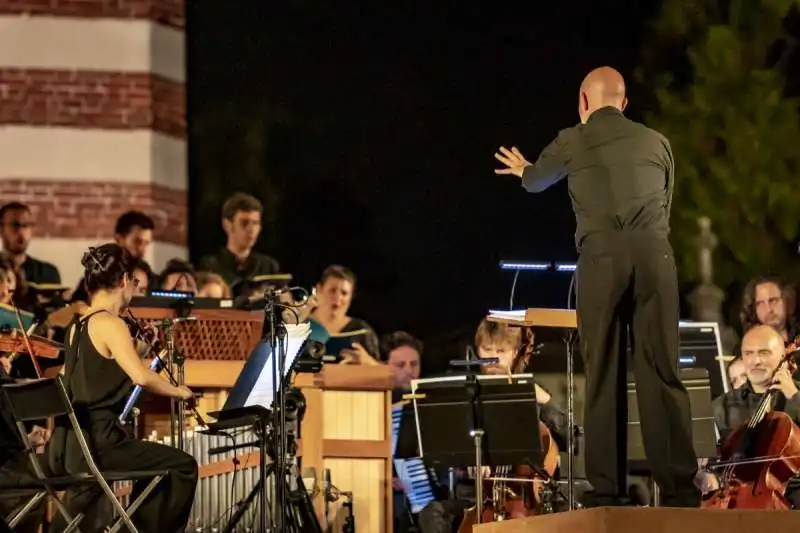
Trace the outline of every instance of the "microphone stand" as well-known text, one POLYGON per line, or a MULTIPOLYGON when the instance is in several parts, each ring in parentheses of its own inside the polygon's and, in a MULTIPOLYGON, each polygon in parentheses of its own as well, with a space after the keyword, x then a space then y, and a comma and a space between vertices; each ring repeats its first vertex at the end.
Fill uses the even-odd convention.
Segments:
MULTIPOLYGON (((186 321, 196 320, 196 317, 183 317, 181 318, 164 318, 161 324, 165 335, 168 367, 173 367, 176 371, 170 368, 169 372, 170 376, 176 376, 174 385, 178 387, 185 387, 185 358, 182 352, 176 347, 174 335, 174 328, 176 324, 186 321)), ((174 398, 170 400, 171 446, 181 450, 185 450, 185 420, 186 400, 174 398)))
MULTIPOLYGON (((286 489, 286 462, 287 438, 285 403, 286 399, 284 383, 286 348, 285 344, 288 333, 278 310, 279 306, 278 299, 279 291, 268 291, 266 295, 264 330, 262 335, 270 344, 273 380, 275 388, 275 396, 273 402, 273 437, 274 455, 273 460, 274 482, 272 504, 272 531, 284 531, 287 498, 286 489)), ((267 493, 265 489, 261 494, 262 518, 267 508, 267 493)), ((265 465, 261 465, 262 471, 265 465)))

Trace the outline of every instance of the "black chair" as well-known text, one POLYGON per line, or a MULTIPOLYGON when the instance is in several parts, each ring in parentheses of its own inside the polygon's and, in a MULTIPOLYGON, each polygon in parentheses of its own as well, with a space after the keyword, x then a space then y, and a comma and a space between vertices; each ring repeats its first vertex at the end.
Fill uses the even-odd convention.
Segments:
POLYGON ((26 491, 34 494, 21 510, 15 513, 8 523, 12 529, 44 496, 49 496, 55 503, 59 512, 70 523, 64 533, 76 532, 83 515, 72 517, 55 493, 67 488, 87 484, 98 484, 113 506, 118 516, 110 531, 115 533, 125 526, 132 533, 139 533, 130 518, 146 498, 167 475, 168 471, 100 471, 92 456, 91 451, 60 375, 55 378, 3 385, 2 390, 12 414, 35 476, 35 481, 26 486, 0 487, 4 497, 7 491, 26 491), (66 417, 75 433, 89 472, 66 476, 49 476, 40 462, 40 457, 28 440, 25 423, 51 417, 66 417), (119 501, 109 483, 120 481, 134 481, 147 479, 151 480, 140 495, 126 508, 119 501))

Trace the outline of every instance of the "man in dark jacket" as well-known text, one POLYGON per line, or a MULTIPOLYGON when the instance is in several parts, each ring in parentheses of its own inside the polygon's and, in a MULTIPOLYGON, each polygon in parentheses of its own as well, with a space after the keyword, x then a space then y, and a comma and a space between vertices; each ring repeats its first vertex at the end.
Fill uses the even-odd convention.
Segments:
POLYGON ((699 493, 693 482, 697 468, 692 440, 689 396, 678 375, 678 286, 673 254, 668 238, 674 171, 674 161, 669 143, 663 135, 622 115, 627 103, 623 77, 609 66, 593 70, 584 80, 579 91, 579 125, 563 130, 532 164, 515 148, 501 148, 495 157, 507 167, 495 173, 516 175, 528 192, 540 192, 566 177, 577 223, 576 244, 580 255, 576 274, 578 325, 586 375, 585 454, 586 474, 594 489, 584 503, 588 506, 626 504, 626 401, 626 387, 619 385, 620 376, 626 376, 628 334, 631 342, 645 450, 665 506, 698 507, 699 493))

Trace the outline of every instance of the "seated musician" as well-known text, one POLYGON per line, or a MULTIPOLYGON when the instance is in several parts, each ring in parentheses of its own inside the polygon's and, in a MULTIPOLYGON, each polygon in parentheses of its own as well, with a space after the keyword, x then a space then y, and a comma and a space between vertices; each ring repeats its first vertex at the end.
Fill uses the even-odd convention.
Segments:
POLYGON ((348 315, 356 284, 355 274, 348 268, 333 264, 325 269, 316 287, 316 297, 318 304, 311 314, 311 318, 324 327, 330 334, 334 335, 362 330, 368 331, 362 338, 362 342, 354 342, 351 348, 342 350, 343 362, 359 364, 367 363, 370 357, 376 360, 379 356, 379 343, 376 333, 366 321, 348 315))
MULTIPOLYGON (((522 336, 522 329, 488 321, 484 319, 479 325, 475 337, 475 344, 479 358, 499 358, 499 364, 483 367, 483 372, 489 374, 507 374, 524 373, 530 364, 530 356, 525 353, 522 336)), ((535 384, 536 401, 539 405, 539 411, 540 418, 550 430, 560 449, 566 449, 566 413, 552 403, 550 394, 539 385, 535 384)))
MULTIPOLYGON (((137 277, 144 276, 145 282, 137 285, 138 292, 136 296, 146 295, 153 274, 152 269, 145 259, 153 240, 153 233, 155 226, 153 219, 141 211, 132 210, 124 213, 117 218, 114 230, 114 241, 124 247, 137 264, 133 274, 137 277)), ((84 284, 84 279, 80 279, 72 295, 72 301, 88 302, 89 297, 84 284)))
POLYGON ((727 366, 727 372, 731 389, 738 389, 747 383, 747 372, 743 361, 740 354, 734 358, 727 366))
POLYGON ((197 272, 196 276, 198 289, 197 296, 202 297, 220 299, 228 299, 232 298, 232 293, 229 286, 222 277, 215 273, 202 271, 204 272, 197 272))
MULTIPOLYGON (((393 464, 393 477, 392 481, 394 520, 394 533, 407 533, 413 529, 418 514, 427 504, 436 499, 434 485, 428 470, 419 458, 402 461, 402 471, 398 471, 397 462, 393 464)), ((395 377, 395 387, 393 393, 393 437, 399 430, 403 412, 402 395, 410 391, 411 381, 420 377, 421 359, 423 348, 422 342, 406 332, 398 331, 381 338, 381 360, 391 368, 395 377)))
MULTIPOLYGON (((747 331, 752 327, 759 324, 767 325, 776 329, 787 344, 793 342, 794 338, 800 334, 800 321, 796 313, 796 293, 792 285, 777 277, 769 276, 760 276, 750 280, 744 289, 740 314, 742 330, 747 331)), ((735 350, 735 355, 740 355, 741 343, 735 350)))
MULTIPOLYGON (((757 408, 765 392, 770 388, 780 392, 772 409, 787 413, 796 423, 800 422, 800 394, 798 394, 800 383, 794 381, 786 369, 775 372, 785 353, 784 339, 780 332, 771 326, 757 324, 747 331, 742 339, 741 356, 747 376, 747 382, 739 388, 730 391, 714 401, 715 420, 722 443, 733 431, 747 423, 757 408)), ((795 508, 800 508, 800 491, 797 483, 790 483, 786 496, 795 508)), ((707 472, 702 474, 702 484, 707 489, 715 489, 718 485, 714 475, 707 472)))
MULTIPOLYGON (((110 243, 88 251, 81 260, 91 302, 84 315, 74 320, 66 330, 64 380, 79 419, 91 445, 93 455, 101 470, 117 471, 136 470, 166 470, 170 472, 132 517, 140 531, 174 533, 182 530, 187 524, 194 497, 198 473, 196 460, 182 451, 156 443, 136 440, 119 424, 118 418, 134 383, 153 393, 169 397, 188 399, 193 395, 189 389, 175 387, 148 368, 137 352, 127 324, 119 315, 132 298, 136 283, 131 274, 134 261, 120 244, 110 243)), ((58 420, 47 450, 51 471, 56 474, 75 474, 87 471, 75 434, 67 421, 58 420)), ((96 484, 67 491, 66 506, 74 514, 81 512, 87 514, 79 529, 85 533, 103 530, 111 522, 101 514, 107 509, 101 490, 96 484)), ((52 530, 61 532, 66 525, 60 516, 55 519, 52 530)), ((147 484, 146 480, 135 485, 132 498, 147 484)))
POLYGON ((15 306, 15 302, 18 302, 18 289, 22 288, 20 283, 12 261, 6 254, 0 252, 0 303, 11 306, 15 306))
POLYGON ((197 294, 197 281, 195 271, 193 267, 189 262, 178 259, 171 259, 167 264, 165 268, 159 275, 160 285, 160 289, 167 291, 174 291, 189 292, 197 294))
MULTIPOLYGON (((478 326, 475 336, 475 345, 478 355, 482 358, 499 358, 498 364, 483 367, 483 373, 504 375, 523 373, 531 362, 524 346, 521 329, 483 320, 478 326)), ((470 473, 463 469, 457 469, 459 478, 454 498, 431 503, 419 513, 420 533, 443 533, 455 530, 464 518, 464 510, 474 503, 474 482, 468 480, 470 473)), ((547 426, 560 449, 564 449, 566 438, 566 414, 554 404, 550 395, 539 384, 534 384, 540 419, 547 426)), ((491 467, 484 466, 483 476, 488 476, 491 472, 491 467)))
MULTIPOLYGON (((32 482, 35 478, 28 459, 10 413, 4 404, 4 397, 0 394, 0 486, 7 487, 32 482)), ((14 531, 20 533, 37 533, 44 520, 45 512, 45 506, 43 502, 28 514, 22 522, 16 526, 14 531)), ((24 503, 28 498, 20 498, 6 499, 0 498, 0 533, 10 531, 2 519, 24 503)), ((30 443, 38 447, 43 446, 50 435, 45 428, 34 426, 28 436, 30 443)), ((0 365, 0 385, 15 381, 6 372, 5 367, 0 365)))

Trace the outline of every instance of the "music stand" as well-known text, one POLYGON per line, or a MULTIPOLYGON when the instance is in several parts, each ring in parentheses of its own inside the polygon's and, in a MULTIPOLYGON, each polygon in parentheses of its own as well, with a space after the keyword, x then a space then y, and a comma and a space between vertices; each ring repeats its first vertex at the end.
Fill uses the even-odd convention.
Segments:
POLYGON ((523 311, 490 311, 487 320, 493 322, 519 327, 535 328, 535 338, 539 341, 549 338, 561 337, 566 351, 567 403, 567 498, 570 510, 575 509, 574 472, 574 466, 576 451, 576 439, 583 431, 575 424, 574 388, 574 352, 573 347, 577 330, 577 314, 575 310, 563 309, 530 308, 523 311))
MULTIPOLYGON (((306 323, 297 325, 286 325, 288 334, 285 342, 285 362, 282 379, 284 383, 275 384, 275 375, 271 359, 275 351, 268 340, 259 341, 250 354, 221 411, 209 413, 223 425, 226 420, 238 419, 244 416, 252 416, 252 409, 258 407, 266 410, 273 406, 277 388, 284 385, 290 374, 295 362, 305 345, 310 332, 310 326, 306 323)), ((267 437, 269 421, 263 417, 258 417, 258 424, 252 427, 261 432, 259 449, 261 461, 259 467, 259 480, 245 500, 248 504, 259 494, 261 507, 260 524, 262 532, 267 530, 265 517, 268 506, 266 484, 268 475, 267 462, 268 448, 267 437)), ((232 520, 225 531, 232 531, 248 506, 242 506, 232 520)), ((274 464, 269 466, 277 480, 276 484, 285 482, 285 472, 275 471, 274 464)), ((278 512, 282 513, 283 509, 273 509, 273 519, 278 512)))
MULTIPOLYGON (((474 464, 476 468, 475 483, 476 504, 480 510, 483 504, 483 483, 481 470, 484 463, 490 466, 524 464, 543 472, 543 451, 540 445, 538 408, 532 374, 505 376, 471 374, 466 376, 453 376, 411 381, 420 456, 431 463, 441 463, 447 466, 465 466, 474 464)), ((481 522, 481 511, 477 521, 481 522)))

